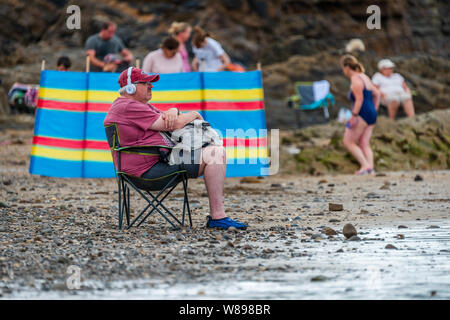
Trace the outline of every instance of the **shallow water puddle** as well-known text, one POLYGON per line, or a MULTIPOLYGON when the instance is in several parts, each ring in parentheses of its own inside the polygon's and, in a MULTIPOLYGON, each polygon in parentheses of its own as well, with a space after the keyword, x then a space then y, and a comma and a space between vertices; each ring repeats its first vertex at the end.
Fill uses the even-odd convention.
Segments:
POLYGON ((445 220, 408 222, 408 228, 400 229, 396 227, 365 230, 360 236, 362 241, 323 240, 318 242, 294 242, 288 247, 284 241, 279 240, 268 243, 258 242, 259 246, 284 249, 285 252, 275 258, 263 258, 248 259, 241 265, 248 268, 228 276, 226 280, 217 280, 177 283, 172 284, 153 280, 131 281, 119 281, 105 284, 92 281, 83 282, 83 286, 90 290, 68 291, 42 291, 20 288, 11 295, 3 297, 9 299, 431 299, 450 299, 450 223, 445 220), (300 248, 301 255, 292 257, 288 250, 291 246, 300 248), (384 249, 388 243, 393 245, 398 249, 384 249), (385 240, 363 240, 380 238, 385 240))

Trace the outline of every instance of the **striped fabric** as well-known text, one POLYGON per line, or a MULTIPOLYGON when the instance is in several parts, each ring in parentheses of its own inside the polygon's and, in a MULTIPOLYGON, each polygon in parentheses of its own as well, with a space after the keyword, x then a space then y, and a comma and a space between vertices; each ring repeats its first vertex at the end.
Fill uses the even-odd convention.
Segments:
MULTIPOLYGON (((56 177, 72 177, 101 178, 114 177, 114 170, 111 155, 103 126, 103 121, 112 102, 119 96, 118 91, 119 87, 117 81, 119 74, 46 71, 42 71, 31 155, 30 173, 56 177)), ((151 103, 163 111, 175 106, 182 111, 198 111, 223 137, 228 159, 227 176, 233 177, 262 175, 261 169, 268 167, 267 136, 261 75, 260 70, 240 73, 231 72, 205 73, 198 72, 160 75, 160 80, 154 84, 153 95, 151 103)))

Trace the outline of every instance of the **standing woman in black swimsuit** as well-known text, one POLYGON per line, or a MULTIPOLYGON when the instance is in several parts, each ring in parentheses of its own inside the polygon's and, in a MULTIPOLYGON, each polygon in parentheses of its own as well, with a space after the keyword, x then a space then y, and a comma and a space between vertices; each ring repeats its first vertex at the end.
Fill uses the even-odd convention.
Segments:
POLYGON ((377 118, 377 111, 379 106, 380 96, 379 90, 372 84, 371 80, 364 72, 364 68, 360 62, 354 57, 350 55, 346 55, 341 58, 341 65, 344 75, 351 80, 351 89, 349 93, 349 98, 353 101, 352 114, 351 119, 347 122, 343 140, 344 145, 352 154, 360 164, 360 169, 354 173, 357 175, 374 174, 374 166, 373 153, 370 146, 370 140, 377 118))

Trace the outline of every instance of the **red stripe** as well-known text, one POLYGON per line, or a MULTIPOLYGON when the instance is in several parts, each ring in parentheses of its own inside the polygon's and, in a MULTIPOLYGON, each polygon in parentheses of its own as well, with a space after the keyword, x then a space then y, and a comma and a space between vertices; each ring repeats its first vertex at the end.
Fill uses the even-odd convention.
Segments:
POLYGON ((223 143, 224 147, 260 147, 267 146, 267 139, 268 138, 265 137, 261 138, 225 138, 223 139, 223 143))
MULTIPOLYGON (((218 111, 238 111, 259 110, 264 109, 264 101, 236 102, 209 102, 207 101, 203 103, 199 102, 179 103, 157 103, 152 104, 163 112, 173 107, 177 107, 182 111, 198 111, 202 110, 207 111, 211 110, 218 111)), ((85 112, 83 111, 100 112, 108 112, 108 111, 112 103, 96 103, 92 102, 84 103, 75 102, 57 101, 38 99, 38 108, 73 111, 85 112)))
MULTIPOLYGON (((66 148, 77 149, 86 149, 107 150, 111 149, 106 141, 79 140, 63 139, 58 138, 46 137, 34 136, 32 142, 33 145, 41 145, 45 146, 66 148)), ((267 140, 266 136, 261 138, 224 138, 223 141, 224 147, 260 147, 267 146, 267 140)))
POLYGON ((89 149, 106 150, 110 150, 108 143, 105 141, 77 140, 65 139, 45 137, 34 136, 33 139, 32 144, 39 145, 55 147, 67 148, 76 149, 89 149))
POLYGON ((257 110, 264 109, 264 104, 262 100, 260 101, 250 101, 228 102, 210 102, 206 101, 204 107, 204 111, 213 110, 230 111, 237 110, 235 111, 244 110, 257 110))
POLYGON ((76 111, 82 112, 86 111, 86 103, 75 102, 57 101, 47 100, 43 99, 39 99, 37 105, 38 108, 51 109, 57 110, 76 111))

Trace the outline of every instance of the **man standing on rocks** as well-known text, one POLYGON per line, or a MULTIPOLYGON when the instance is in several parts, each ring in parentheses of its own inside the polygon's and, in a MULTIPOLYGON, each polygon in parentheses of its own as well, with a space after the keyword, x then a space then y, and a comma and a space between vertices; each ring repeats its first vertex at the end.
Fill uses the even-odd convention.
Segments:
MULTIPOLYGON (((204 120, 197 111, 182 113, 175 107, 163 112, 147 102, 152 98, 153 82, 159 81, 159 75, 149 75, 137 68, 131 67, 122 72, 118 81, 121 88, 118 92, 122 95, 114 101, 109 110, 104 121, 104 127, 115 123, 117 125, 122 146, 154 145, 171 146, 170 142, 161 131, 171 131, 183 128, 187 124, 196 119, 204 120)), ((214 228, 227 229, 231 227, 238 229, 246 229, 247 225, 232 219, 226 216, 223 205, 223 190, 226 171, 226 153, 224 147, 211 145, 202 148, 201 157, 192 163, 184 163, 171 165, 167 162, 161 161, 157 155, 152 156, 148 155, 128 154, 121 155, 121 170, 130 175, 150 179, 167 176, 167 178, 158 181, 163 187, 172 178, 168 175, 181 170, 187 170, 189 178, 197 178, 203 174, 208 194, 210 207, 210 214, 207 221, 206 228, 214 228)), ((114 160, 117 163, 115 155, 114 160)))
POLYGON ((95 72, 110 71, 116 71, 111 69, 110 64, 116 64, 118 73, 128 66, 133 61, 133 55, 125 46, 120 38, 115 35, 117 25, 112 22, 104 22, 99 33, 91 36, 87 39, 85 47, 86 47, 86 53, 90 58, 91 67, 90 70, 95 72), (105 61, 105 57, 107 57, 111 60, 111 56, 117 57, 113 61, 105 61), (118 59, 120 54, 123 59, 118 59))

